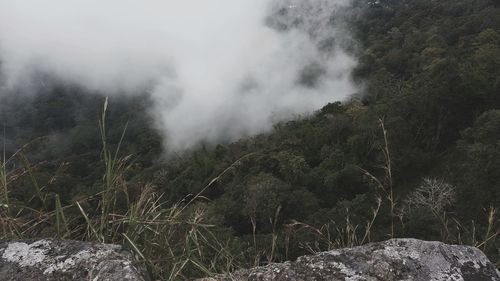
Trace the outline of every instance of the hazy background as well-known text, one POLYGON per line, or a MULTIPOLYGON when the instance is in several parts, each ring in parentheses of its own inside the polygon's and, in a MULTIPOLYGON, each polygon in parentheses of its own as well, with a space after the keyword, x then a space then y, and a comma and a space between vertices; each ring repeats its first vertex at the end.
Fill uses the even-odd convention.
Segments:
POLYGON ((202 141, 214 142, 231 140, 269 130, 273 123, 310 112, 329 102, 342 99, 356 91, 350 79, 350 73, 356 61, 341 48, 348 36, 341 27, 342 10, 349 6, 349 0, 305 0, 301 1, 267 0, 215 0, 211 1, 179 0, 54 0, 48 1, 26 0, 0 0, 0 58, 3 83, 0 98, 10 93, 27 92, 36 96, 40 73, 64 82, 107 95, 135 95, 148 93, 154 104, 150 111, 160 132, 164 137, 167 150, 178 151, 186 149, 202 141))

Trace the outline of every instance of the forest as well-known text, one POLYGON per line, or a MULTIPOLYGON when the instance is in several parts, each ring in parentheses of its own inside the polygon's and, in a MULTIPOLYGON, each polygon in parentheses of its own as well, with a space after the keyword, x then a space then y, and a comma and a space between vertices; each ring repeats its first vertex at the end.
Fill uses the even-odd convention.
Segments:
POLYGON ((477 246, 500 268, 500 19, 500 2, 496 0, 355 0, 346 26, 354 36, 350 52, 359 60, 351 79, 361 86, 360 92, 343 101, 332 101, 313 113, 275 124, 270 132, 223 143, 201 143, 191 150, 165 156, 162 140, 146 110, 152 104, 147 94, 127 97, 106 96, 54 79, 37 87, 37 96, 8 95, 0 102, 0 121, 3 126, 3 156, 0 162, 1 238, 53 237, 124 244, 137 253, 157 280, 179 280, 230 271, 240 268, 294 259, 305 254, 400 237, 408 237, 477 246))

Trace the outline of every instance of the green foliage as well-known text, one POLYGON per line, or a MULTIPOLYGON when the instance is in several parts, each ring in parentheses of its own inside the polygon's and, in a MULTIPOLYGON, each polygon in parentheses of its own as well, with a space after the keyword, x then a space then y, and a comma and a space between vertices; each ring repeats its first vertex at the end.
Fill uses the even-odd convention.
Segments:
MULTIPOLYGON (((435 239, 478 246, 496 261, 499 255, 497 211, 500 206, 500 5, 490 0, 429 1, 392 0, 366 1, 354 1, 353 15, 348 27, 355 33, 358 47, 352 50, 360 59, 352 78, 364 84, 363 92, 348 101, 329 103, 317 112, 301 119, 275 124, 272 132, 227 143, 214 145, 204 144, 184 153, 161 159, 161 141, 146 111, 149 105, 147 96, 120 100, 112 99, 99 128, 102 99, 70 86, 50 85, 28 104, 23 98, 11 98, 0 105, 5 129, 5 156, 0 163, 2 237, 27 237, 48 236, 105 241, 129 245, 147 263, 158 279, 180 279, 292 258, 309 252, 354 245, 396 236, 435 239), (424 203, 430 198, 424 178, 436 178, 453 188, 453 204, 443 204, 438 212, 424 203)), ((315 84, 305 72, 302 83, 315 84)))

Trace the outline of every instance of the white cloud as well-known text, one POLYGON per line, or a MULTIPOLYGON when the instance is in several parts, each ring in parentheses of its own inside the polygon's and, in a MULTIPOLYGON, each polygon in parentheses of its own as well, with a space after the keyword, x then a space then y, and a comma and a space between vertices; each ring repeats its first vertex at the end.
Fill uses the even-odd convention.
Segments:
POLYGON ((149 88, 155 105, 151 112, 156 117, 158 128, 164 133, 168 150, 183 150, 201 141, 216 141, 232 139, 268 130, 274 122, 312 111, 331 101, 342 99, 356 90, 349 80, 349 74, 356 62, 334 43, 331 51, 325 52, 318 49, 318 44, 328 39, 340 37, 339 29, 330 22, 330 16, 341 7, 349 4, 344 0, 274 0, 135 0, 0 0, 0 58, 7 86, 14 87, 28 83, 33 71, 44 72, 59 79, 108 94, 138 94, 149 88), (301 74, 307 66, 319 70, 322 78, 307 85, 299 83, 301 74), (287 7, 272 21, 295 27, 280 31, 270 27, 266 20, 270 14, 278 11, 277 6, 287 7))

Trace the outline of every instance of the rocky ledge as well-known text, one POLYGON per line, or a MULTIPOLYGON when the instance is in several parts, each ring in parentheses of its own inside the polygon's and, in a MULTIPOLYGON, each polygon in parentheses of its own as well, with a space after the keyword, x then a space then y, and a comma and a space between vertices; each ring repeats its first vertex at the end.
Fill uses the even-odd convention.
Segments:
MULTIPOLYGON (((294 261, 242 270, 230 274, 200 280, 234 280, 238 281, 249 280, 312 280, 385 281, 399 280, 414 281, 500 281, 500 273, 481 251, 474 247, 423 241, 414 239, 394 239, 383 242, 368 244, 363 246, 342 249, 301 257, 294 261)), ((0 280, 26 280, 41 281, 50 280, 133 281, 149 281, 146 271, 136 260, 132 254, 118 245, 100 244, 62 240, 43 239, 39 240, 0 241, 0 280)))
POLYGON ((482 252, 474 247, 458 245, 449 245, 439 242, 430 242, 413 239, 393 239, 384 242, 373 243, 358 247, 341 249, 298 258, 295 262, 288 262, 238 271, 229 275, 203 279, 201 280, 262 280, 322 280, 371 281, 390 281, 394 280, 421 281, 481 281, 500 280, 500 273, 482 252))
POLYGON ((50 281, 54 280, 63 281, 69 280, 74 281, 84 280, 99 281, 129 281, 133 280, 142 281, 149 281, 145 271, 136 260, 132 254, 118 245, 88 243, 84 242, 63 240, 42 239, 38 240, 0 241, 0 280, 15 280, 50 281))

